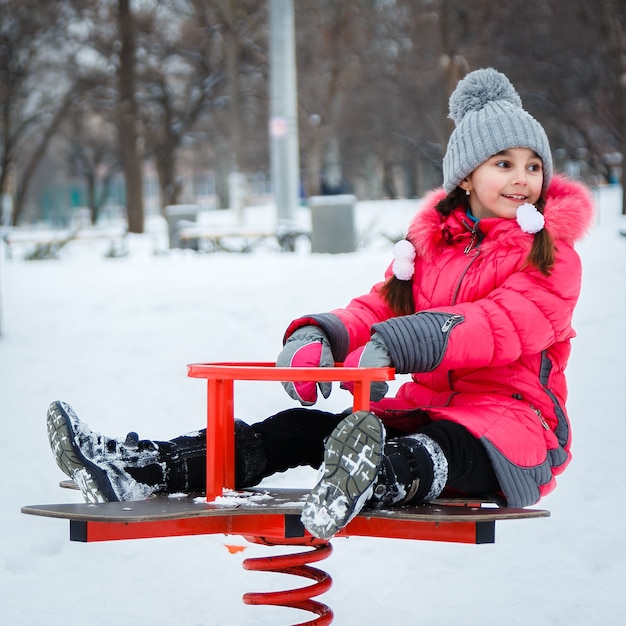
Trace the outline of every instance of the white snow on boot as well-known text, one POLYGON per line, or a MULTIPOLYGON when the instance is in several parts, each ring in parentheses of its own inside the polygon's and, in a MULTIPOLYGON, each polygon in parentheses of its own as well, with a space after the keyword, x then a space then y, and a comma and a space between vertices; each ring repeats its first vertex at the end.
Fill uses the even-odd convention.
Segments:
POLYGON ((326 444, 322 477, 306 498, 301 517, 302 523, 311 534, 319 538, 326 539, 330 538, 351 521, 361 510, 372 494, 377 475, 381 465, 385 433, 382 423, 374 414, 366 411, 357 411, 341 421, 330 436, 326 444))
POLYGON ((156 488, 136 481, 125 469, 130 463, 136 466, 157 462, 157 450, 139 451, 134 440, 124 442, 106 437, 92 431, 87 425, 80 421, 73 409, 67 403, 56 401, 50 405, 47 415, 47 426, 49 441, 57 464, 62 471, 75 481, 86 501, 91 503, 117 501, 143 500, 153 494, 156 488))

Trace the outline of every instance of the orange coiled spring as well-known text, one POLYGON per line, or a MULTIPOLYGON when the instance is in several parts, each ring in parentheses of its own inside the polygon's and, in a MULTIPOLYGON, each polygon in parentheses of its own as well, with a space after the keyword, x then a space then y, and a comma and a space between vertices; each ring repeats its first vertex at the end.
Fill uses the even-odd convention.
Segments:
MULTIPOLYGON (((315 580, 314 584, 300 588, 281 591, 267 592, 253 592, 244 594, 243 603, 251 605, 269 605, 289 607, 308 611, 319 615, 314 620, 300 623, 296 626, 325 626, 333 622, 333 612, 328 606, 311 598, 324 593, 332 587, 332 579, 330 575, 319 569, 311 567, 306 564, 320 561, 329 557, 332 552, 332 547, 330 543, 311 538, 308 543, 303 543, 302 539, 296 544, 314 548, 308 552, 268 557, 248 558, 243 561, 244 569, 254 571, 265 571, 295 575, 315 580)), ((284 540, 277 544, 263 538, 248 538, 249 540, 267 545, 285 545, 284 540)))

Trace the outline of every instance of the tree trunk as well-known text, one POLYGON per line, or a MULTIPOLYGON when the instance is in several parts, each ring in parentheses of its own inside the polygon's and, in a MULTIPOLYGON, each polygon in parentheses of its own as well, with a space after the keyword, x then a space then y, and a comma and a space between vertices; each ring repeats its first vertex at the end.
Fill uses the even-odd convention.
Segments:
POLYGON ((90 213, 91 224, 95 225, 98 218, 98 209, 96 195, 96 182, 95 175, 92 171, 85 174, 85 180, 87 188, 87 203, 90 213))
POLYGON ((619 90, 619 108, 618 127, 621 135, 620 142, 622 156, 621 169, 622 199, 622 214, 626 214, 626 34, 624 30, 626 19, 626 12, 622 9, 621 14, 613 5, 612 0, 606 0, 602 5, 604 20, 612 51, 617 61, 617 82, 619 90))
MULTIPOLYGON (((469 68, 466 60, 459 51, 458 28, 454 14, 455 3, 444 0, 439 9, 439 18, 442 53, 440 64, 444 77, 444 85, 442 110, 448 112, 449 98, 461 78, 467 73, 469 68)), ((443 119, 442 136, 445 144, 448 140, 455 127, 454 122, 446 115, 443 119)))
POLYGON ((320 195, 321 191, 322 171, 322 154, 323 138, 321 129, 317 127, 313 131, 312 139, 306 157, 306 164, 305 187, 307 196, 315 196, 320 195))
POLYGON ((218 193, 220 208, 234 208, 238 211, 244 208, 240 206, 234 206, 238 201, 237 197, 232 197, 229 181, 232 174, 238 174, 240 170, 242 145, 241 132, 242 123, 241 116, 241 105, 240 70, 241 48, 237 31, 237 22, 238 18, 236 0, 227 0, 224 5, 223 19, 226 27, 224 34, 228 102, 226 131, 227 137, 227 158, 222 171, 218 176, 223 176, 223 182, 218 193))
POLYGON ((125 183, 128 230, 133 233, 142 233, 144 225, 143 186, 142 168, 137 129, 137 109, 135 99, 135 35, 134 20, 130 6, 130 0, 119 0, 118 9, 118 24, 121 43, 119 58, 118 78, 119 82, 119 116, 118 121, 120 149, 125 183))
POLYGON ((621 169, 622 199, 622 214, 626 216, 626 36, 622 37, 622 49, 620 57, 621 62, 619 82, 620 96, 619 110, 620 114, 619 125, 621 133, 621 152, 622 156, 621 169))
POLYGON ((75 91, 75 87, 71 87, 68 91, 62 103, 52 119, 49 125, 45 130, 39 143, 33 153, 30 159, 23 168, 22 174, 18 182, 14 198, 12 220, 12 225, 17 226, 23 209, 31 178, 34 174, 38 165, 45 154, 50 141, 58 129, 69 110, 75 91))
POLYGON ((180 204, 181 186, 176 179, 175 145, 170 148, 162 147, 162 152, 155 155, 155 162, 159 184, 161 207, 163 211, 167 205, 180 204))
POLYGON ((626 175, 625 171, 626 167, 626 73, 622 74, 621 97, 622 101, 621 106, 621 113, 622 117, 621 124, 622 142, 621 140, 622 163, 621 181, 622 183, 622 214, 626 216, 626 175))
POLYGON ((236 31, 236 20, 234 0, 229 0, 226 4, 226 16, 228 28, 225 34, 226 56, 228 83, 227 87, 229 100, 229 127, 228 131, 230 152, 229 157, 230 172, 239 172, 240 162, 241 140, 240 130, 241 126, 241 99, 239 73, 239 60, 241 55, 240 46, 236 31))

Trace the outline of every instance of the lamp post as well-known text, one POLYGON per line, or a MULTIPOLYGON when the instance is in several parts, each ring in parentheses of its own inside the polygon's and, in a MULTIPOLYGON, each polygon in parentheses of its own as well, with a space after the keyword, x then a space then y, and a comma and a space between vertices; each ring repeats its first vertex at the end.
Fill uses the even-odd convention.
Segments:
POLYGON ((278 235, 295 232, 295 211, 299 201, 299 157, 295 45, 294 13, 293 0, 269 0, 270 14, 270 111, 269 130, 271 153, 271 178, 276 207, 278 235))

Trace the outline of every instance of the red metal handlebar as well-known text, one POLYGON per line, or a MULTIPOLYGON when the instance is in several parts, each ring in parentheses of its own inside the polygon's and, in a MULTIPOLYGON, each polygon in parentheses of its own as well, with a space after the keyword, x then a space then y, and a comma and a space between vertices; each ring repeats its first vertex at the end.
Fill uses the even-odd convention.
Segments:
POLYGON ((210 501, 221 495, 224 488, 235 489, 234 466, 234 406, 233 393, 235 380, 260 381, 293 381, 354 382, 353 410, 368 410, 370 405, 370 382, 393 380, 395 373, 394 368, 364 368, 344 367, 339 363, 333 368, 300 368, 276 367, 274 363, 262 362, 227 362, 225 363, 202 363, 188 365, 188 377, 207 379, 207 459, 206 498, 210 501))

